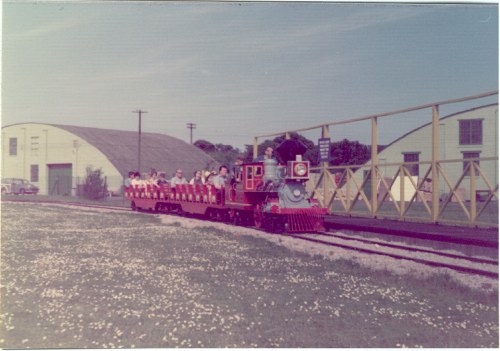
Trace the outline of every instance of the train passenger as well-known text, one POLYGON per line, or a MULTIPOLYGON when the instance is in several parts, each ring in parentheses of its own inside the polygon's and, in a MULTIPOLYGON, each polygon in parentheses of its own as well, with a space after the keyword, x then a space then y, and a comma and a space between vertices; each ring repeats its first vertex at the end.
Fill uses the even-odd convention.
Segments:
POLYGON ((228 180, 227 178, 228 170, 227 166, 223 165, 219 167, 219 173, 218 175, 214 177, 213 182, 214 187, 219 190, 223 188, 228 180))
POLYGON ((166 174, 162 172, 159 175, 159 177, 157 183, 159 186, 167 184, 169 182, 166 179, 166 174))
POLYGON ((213 184, 213 179, 216 174, 217 173, 213 172, 207 171, 205 174, 205 185, 212 186, 213 184))
POLYGON ((154 169, 153 168, 148 176, 148 179, 146 180, 146 184, 152 186, 156 188, 159 187, 158 182, 157 171, 154 169))
POLYGON ((265 160, 274 158, 273 155, 273 151, 274 151, 272 147, 267 147, 265 150, 264 155, 261 155, 259 156, 254 160, 260 162, 265 160))
POLYGON ((130 187, 132 179, 133 181, 135 174, 135 172, 133 171, 129 171, 128 174, 128 179, 127 177, 124 181, 124 187, 126 188, 130 187))
POLYGON ((139 172, 135 172, 134 175, 134 179, 131 180, 131 185, 135 187, 143 188, 144 186, 144 184, 140 177, 140 173, 139 172))
POLYGON ((244 162, 244 157, 243 155, 239 155, 237 158, 237 159, 234 164, 236 166, 241 166, 244 162))
POLYGON ((196 170, 194 173, 194 177, 190 180, 189 184, 194 185, 203 185, 202 172, 201 170, 196 170))
POLYGON ((230 176, 231 180, 231 184, 233 184, 237 182, 241 182, 242 172, 242 167, 244 160, 244 158, 241 154, 237 159, 233 166, 230 176))
POLYGON ((178 184, 187 184, 187 180, 183 177, 183 172, 181 169, 177 169, 174 177, 171 179, 170 184, 172 188, 176 188, 174 187, 178 184))

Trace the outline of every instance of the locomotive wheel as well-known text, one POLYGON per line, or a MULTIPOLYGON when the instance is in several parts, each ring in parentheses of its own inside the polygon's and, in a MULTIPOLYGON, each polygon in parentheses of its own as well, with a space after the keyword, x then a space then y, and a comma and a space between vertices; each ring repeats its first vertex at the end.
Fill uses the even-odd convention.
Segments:
POLYGON ((230 222, 230 215, 228 211, 226 210, 220 210, 220 215, 219 213, 220 220, 221 222, 228 223, 230 222))
POLYGON ((274 216, 276 217, 272 218, 272 232, 277 233, 282 233, 286 231, 287 222, 281 217, 279 216, 274 216))
POLYGON ((254 219, 255 227, 259 229, 263 228, 264 220, 264 218, 261 205, 256 205, 255 209, 254 210, 254 219))
POLYGON ((233 209, 232 209, 228 211, 229 221, 232 225, 239 225, 241 221, 239 212, 233 209))

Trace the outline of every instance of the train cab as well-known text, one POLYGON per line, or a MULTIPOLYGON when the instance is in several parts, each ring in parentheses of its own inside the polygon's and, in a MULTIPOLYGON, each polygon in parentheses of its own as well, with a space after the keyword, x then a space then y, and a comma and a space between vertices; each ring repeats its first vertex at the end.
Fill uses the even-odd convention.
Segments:
POLYGON ((242 176, 243 190, 246 191, 257 191, 258 186, 262 184, 264 176, 264 162, 257 162, 253 163, 245 164, 241 167, 243 168, 242 176))

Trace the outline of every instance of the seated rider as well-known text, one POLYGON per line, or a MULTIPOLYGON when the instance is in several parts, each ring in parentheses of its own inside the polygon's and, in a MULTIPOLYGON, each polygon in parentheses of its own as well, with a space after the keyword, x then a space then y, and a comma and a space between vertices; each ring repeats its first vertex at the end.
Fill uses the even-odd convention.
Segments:
POLYGON ((152 169, 146 182, 146 184, 150 185, 151 186, 156 188, 159 187, 158 182, 157 171, 154 169, 152 169))
POLYGON ((159 175, 159 177, 157 183, 159 186, 167 184, 169 182, 166 179, 166 174, 162 172, 159 175))
POLYGON ((134 174, 134 178, 131 180, 131 184, 133 187, 144 188, 144 184, 143 180, 141 180, 140 174, 137 170, 134 174))
POLYGON ((213 182, 214 187, 219 190, 223 189, 228 180, 227 173, 228 175, 228 170, 227 166, 223 165, 219 167, 219 173, 218 175, 214 177, 213 182))
POLYGON ((189 184, 194 185, 203 185, 204 183, 202 177, 202 171, 200 170, 196 170, 194 173, 194 177, 190 180, 189 184))
POLYGON ((187 180, 183 177, 183 172, 181 169, 177 169, 174 177, 171 179, 170 184, 172 188, 175 188, 177 184, 187 184, 187 180))
POLYGON ((240 155, 237 159, 233 166, 231 173, 231 184, 241 182, 242 172, 242 166, 244 161, 244 157, 240 155))
POLYGON ((130 187, 132 180, 134 179, 135 173, 134 171, 129 171, 128 174, 128 179, 127 177, 124 181, 124 187, 126 188, 130 187))
POLYGON ((213 184, 213 180, 216 173, 214 172, 207 171, 205 174, 205 179, 204 184, 208 186, 212 186, 213 184))

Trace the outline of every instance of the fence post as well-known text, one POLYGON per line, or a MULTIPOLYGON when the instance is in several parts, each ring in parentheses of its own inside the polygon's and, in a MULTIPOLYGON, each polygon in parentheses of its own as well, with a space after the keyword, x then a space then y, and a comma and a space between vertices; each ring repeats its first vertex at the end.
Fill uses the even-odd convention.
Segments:
POLYGON ((378 132, 377 117, 372 117, 371 120, 371 181, 371 208, 372 212, 371 214, 372 218, 376 218, 378 201, 377 194, 378 191, 377 186, 377 178, 378 156, 378 132))
POLYGON ((346 185, 345 183, 346 189, 346 196, 348 213, 350 216, 351 212, 351 188, 350 184, 351 180, 350 171, 351 173, 351 168, 347 167, 345 169, 346 174, 345 179, 346 177, 346 185))
POLYGON ((435 223, 438 221, 440 202, 439 204, 439 172, 438 168, 439 148, 440 137, 439 134, 439 105, 433 105, 432 108, 432 158, 431 162, 432 172, 432 222, 435 223))
MULTIPOLYGON (((329 163, 328 161, 326 162, 322 162, 323 183, 323 194, 324 202, 323 206, 326 207, 329 202, 328 198, 327 200, 329 189, 329 183, 328 170, 329 163)), ((329 126, 327 125, 323 125, 322 128, 322 138, 328 138, 329 136, 329 126)))
POLYGON ((475 178, 476 174, 476 168, 475 161, 471 160, 470 163, 469 167, 470 187, 470 225, 473 226, 476 220, 477 212, 477 211, 476 204, 477 206, 476 197, 476 182, 475 178))
POLYGON ((404 218, 405 208, 405 192, 404 194, 405 188, 404 184, 405 180, 405 175, 404 170, 405 164, 401 165, 399 170, 400 186, 400 190, 399 188, 400 194, 400 217, 398 218, 402 219, 404 218))

